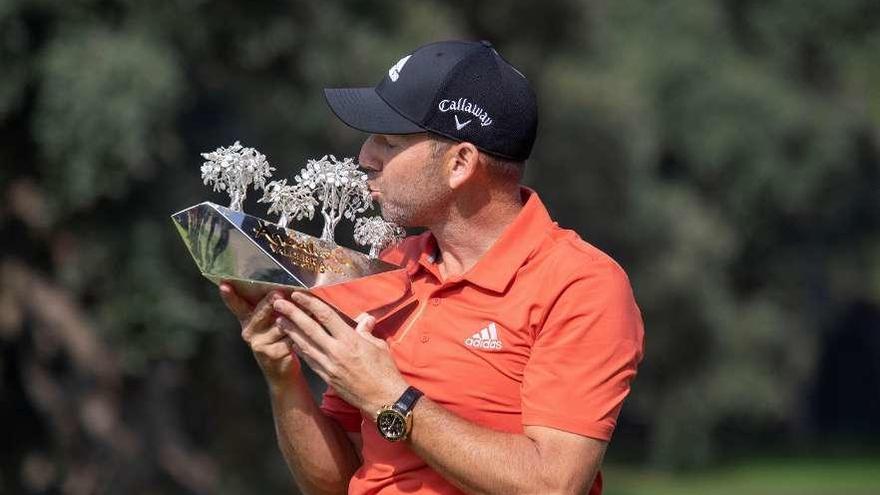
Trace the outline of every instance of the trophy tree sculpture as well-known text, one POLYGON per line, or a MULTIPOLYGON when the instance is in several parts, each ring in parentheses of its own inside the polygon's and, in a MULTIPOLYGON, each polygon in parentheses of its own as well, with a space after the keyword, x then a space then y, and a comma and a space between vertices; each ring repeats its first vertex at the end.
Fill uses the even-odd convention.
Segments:
POLYGON ((381 251, 387 247, 400 241, 404 238, 405 234, 404 229, 390 222, 385 221, 381 216, 374 216, 372 217, 362 217, 357 219, 354 230, 354 238, 356 243, 370 246, 369 257, 374 259, 378 257, 381 251))
POLYGON ((214 191, 225 191, 229 194, 231 199, 229 209, 239 212, 243 211, 243 203, 246 197, 248 187, 253 185, 254 189, 258 190, 264 187, 266 178, 271 177, 271 172, 275 169, 268 164, 265 155, 259 153, 253 148, 244 147, 237 141, 228 148, 220 147, 213 152, 201 154, 207 161, 203 163, 201 169, 203 181, 205 185, 213 184, 214 191))
POLYGON ((378 218, 367 221, 356 216, 372 207, 366 176, 351 157, 339 160, 332 155, 309 161, 290 184, 286 179, 266 183, 274 170, 263 154, 236 141, 233 145, 201 155, 206 159, 201 168, 203 183, 230 195, 229 208, 209 202, 200 203, 172 215, 173 221, 202 274, 214 283, 229 282, 252 303, 271 290, 310 290, 350 318, 375 308, 389 308, 409 294, 409 280, 402 268, 377 259, 378 250, 403 236, 403 230, 378 218), (369 255, 337 245, 334 239, 335 229, 343 218, 358 222, 357 239, 371 246, 369 255), (270 204, 268 212, 280 215, 277 222, 270 222, 242 211, 249 187, 265 192, 258 202, 270 204), (291 221, 312 217, 319 210, 324 220, 321 238, 316 238, 291 228, 291 221))
POLYGON ((267 213, 274 213, 279 215, 278 226, 286 229, 292 219, 300 220, 304 218, 311 219, 314 215, 317 202, 311 190, 302 183, 287 185, 287 179, 282 180, 270 182, 266 187, 264 196, 257 202, 271 203, 267 213))
POLYGON ((372 202, 367 182, 367 175, 361 171, 352 158, 347 158, 340 161, 333 155, 327 155, 317 160, 308 160, 306 167, 298 174, 294 178, 296 182, 318 197, 321 203, 321 212, 325 222, 320 239, 335 244, 334 236, 336 227, 343 217, 355 222, 356 213, 362 213, 372 206, 372 202))

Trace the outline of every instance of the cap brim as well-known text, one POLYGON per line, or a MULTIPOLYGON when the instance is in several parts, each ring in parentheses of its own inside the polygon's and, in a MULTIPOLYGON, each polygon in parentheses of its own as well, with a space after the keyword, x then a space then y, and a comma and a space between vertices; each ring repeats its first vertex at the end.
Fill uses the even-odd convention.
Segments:
POLYGON ((324 88, 324 96, 330 108, 339 119, 349 126, 361 131, 376 134, 409 134, 425 132, 425 130, 397 112, 378 95, 373 87, 368 88, 324 88))

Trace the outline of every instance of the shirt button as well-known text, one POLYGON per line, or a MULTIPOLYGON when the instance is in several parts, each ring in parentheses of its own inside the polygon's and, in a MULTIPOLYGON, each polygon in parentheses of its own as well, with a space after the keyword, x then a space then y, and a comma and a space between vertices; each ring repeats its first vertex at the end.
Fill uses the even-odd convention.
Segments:
POLYGON ((428 337, 430 336, 424 335, 422 336, 421 336, 420 340, 422 343, 426 343, 429 342, 430 338, 428 337))
POLYGON ((436 298, 436 297, 430 299, 430 304, 434 306, 438 306, 440 303, 440 298, 436 298))

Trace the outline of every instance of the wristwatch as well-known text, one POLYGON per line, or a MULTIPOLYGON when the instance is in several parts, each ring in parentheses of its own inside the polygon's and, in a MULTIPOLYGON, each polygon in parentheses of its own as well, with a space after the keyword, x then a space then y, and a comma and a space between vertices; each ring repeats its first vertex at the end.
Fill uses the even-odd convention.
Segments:
POLYGON ((376 424, 380 435, 387 440, 391 442, 398 442, 406 439, 411 431, 412 427, 412 411, 417 401, 422 397, 423 393, 411 385, 393 405, 385 405, 377 412, 376 424))

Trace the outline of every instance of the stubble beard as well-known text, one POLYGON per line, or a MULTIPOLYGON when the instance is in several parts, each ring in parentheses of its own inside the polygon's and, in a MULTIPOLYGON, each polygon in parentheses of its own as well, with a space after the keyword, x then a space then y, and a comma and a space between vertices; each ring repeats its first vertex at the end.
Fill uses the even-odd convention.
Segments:
POLYGON ((439 171, 439 164, 437 160, 425 168, 430 172, 408 184, 403 184, 397 189, 397 193, 383 196, 379 202, 382 217, 387 221, 392 222, 403 227, 424 227, 428 228, 441 218, 450 201, 451 191, 444 184, 442 175, 439 171))
POLYGON ((380 203, 381 216, 386 220, 403 227, 430 227, 436 220, 443 210, 447 193, 436 187, 427 187, 422 186, 411 188, 399 195, 396 200, 384 198, 380 203))

